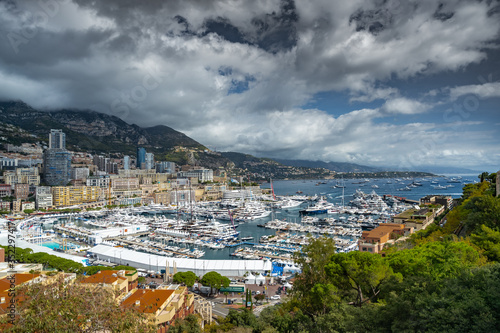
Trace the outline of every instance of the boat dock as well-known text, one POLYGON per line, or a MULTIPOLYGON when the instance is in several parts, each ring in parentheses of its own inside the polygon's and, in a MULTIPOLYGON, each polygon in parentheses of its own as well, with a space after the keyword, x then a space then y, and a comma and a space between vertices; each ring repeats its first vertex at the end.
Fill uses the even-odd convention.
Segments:
POLYGON ((405 197, 401 197, 388 194, 386 194, 382 196, 384 199, 388 197, 392 197, 402 202, 410 204, 414 204, 418 205, 421 203, 417 200, 414 200, 408 199, 405 197))
POLYGON ((146 244, 132 240, 125 239, 124 237, 109 237, 105 239, 111 241, 115 241, 119 243, 124 243, 131 246, 141 247, 145 248, 149 248, 153 250, 153 252, 166 252, 174 254, 180 256, 185 256, 191 258, 195 258, 197 257, 193 255, 188 253, 178 252, 166 249, 160 246, 155 245, 151 245, 151 243, 146 244))
POLYGON ((252 250, 250 251, 246 249, 240 249, 235 252, 231 255, 245 257, 263 257, 280 260, 288 260, 292 259, 290 257, 271 254, 265 252, 261 252, 257 250, 252 250))

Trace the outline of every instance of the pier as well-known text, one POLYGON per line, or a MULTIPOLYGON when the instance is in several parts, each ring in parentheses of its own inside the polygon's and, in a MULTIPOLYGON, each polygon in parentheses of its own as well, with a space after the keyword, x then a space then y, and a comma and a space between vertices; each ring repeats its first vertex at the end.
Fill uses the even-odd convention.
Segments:
POLYGON ((150 248, 158 251, 167 252, 177 255, 181 256, 185 256, 191 258, 195 258, 197 257, 193 255, 188 253, 172 251, 167 249, 162 248, 162 247, 149 244, 145 244, 143 243, 125 239, 121 237, 109 237, 104 240, 106 240, 115 241, 127 244, 128 245, 134 245, 138 247, 141 247, 150 248))
POLYGON ((276 255, 270 254, 264 252, 256 251, 249 251, 242 249, 233 253, 232 255, 239 256, 253 256, 264 257, 281 260, 285 260, 288 261, 292 259, 289 257, 276 255))
POLYGON ((399 200, 399 201, 410 204, 414 204, 419 205, 420 203, 419 201, 415 200, 407 199, 406 197, 402 197, 386 194, 382 196, 384 199, 388 197, 392 197, 399 200))

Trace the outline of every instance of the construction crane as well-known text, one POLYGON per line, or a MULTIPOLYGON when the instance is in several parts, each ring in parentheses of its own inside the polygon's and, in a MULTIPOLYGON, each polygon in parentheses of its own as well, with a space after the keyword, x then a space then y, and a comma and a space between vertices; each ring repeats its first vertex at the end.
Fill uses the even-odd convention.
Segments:
POLYGON ((111 206, 111 178, 109 178, 108 191, 108 206, 111 206))

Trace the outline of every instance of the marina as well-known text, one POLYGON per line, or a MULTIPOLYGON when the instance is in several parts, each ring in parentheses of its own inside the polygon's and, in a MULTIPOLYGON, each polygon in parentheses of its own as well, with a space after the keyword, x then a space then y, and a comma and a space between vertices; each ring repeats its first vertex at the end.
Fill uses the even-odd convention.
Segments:
MULTIPOLYGON (((169 258, 234 260, 238 259, 279 260, 288 264, 292 263, 291 255, 308 243, 309 237, 333 237, 337 245, 337 252, 348 252, 357 249, 357 242, 363 230, 371 230, 380 223, 390 222, 392 216, 417 205, 419 198, 435 192, 435 184, 448 182, 443 177, 424 179, 379 179, 343 180, 341 186, 337 180, 317 181, 275 181, 271 195, 258 195, 246 200, 232 198, 211 202, 195 202, 182 206, 169 206, 155 205, 67 214, 36 216, 18 223, 18 230, 26 241, 55 248, 65 239, 70 240, 68 250, 87 249, 99 244, 169 258), (411 189, 403 197, 398 191, 404 186, 411 189)), ((457 197, 460 193, 453 192, 454 188, 447 187, 437 193, 457 197)), ((471 182, 475 179, 461 178, 462 183, 471 182)), ((270 184, 262 184, 263 189, 270 184)))

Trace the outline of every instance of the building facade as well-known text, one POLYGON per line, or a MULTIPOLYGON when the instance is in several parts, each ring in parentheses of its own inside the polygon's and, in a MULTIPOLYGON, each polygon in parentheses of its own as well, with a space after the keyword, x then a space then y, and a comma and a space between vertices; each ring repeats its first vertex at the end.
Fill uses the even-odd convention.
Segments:
POLYGON ((148 170, 153 169, 155 168, 154 155, 153 153, 146 153, 145 162, 145 166, 144 168, 148 170))
POLYGON ((46 185, 55 186, 64 186, 69 182, 71 174, 71 153, 63 149, 47 149, 44 154, 44 181, 46 185))
POLYGON ((372 230, 368 231, 363 231, 361 237, 358 241, 359 251, 363 252, 380 253, 384 247, 389 241, 393 240, 399 236, 407 235, 413 232, 413 228, 407 228, 404 224, 386 223, 381 223, 379 226, 372 230))
POLYGON ((78 180, 85 179, 89 177, 90 172, 88 168, 71 168, 71 177, 69 177, 73 180, 78 180))
POLYGON ((163 162, 157 162, 156 165, 156 172, 161 173, 165 173, 174 174, 176 171, 176 164, 173 162, 165 161, 161 161, 163 162))
POLYGON ((27 184, 35 186, 39 185, 40 181, 40 176, 37 167, 32 167, 30 168, 17 168, 12 171, 8 171, 4 172, 4 183, 13 185, 18 183, 23 184, 27 184))
POLYGON ((146 152, 145 148, 139 147, 137 149, 136 168, 138 169, 142 169, 142 165, 145 164, 146 160, 146 152))
POLYGON ((49 149, 66 149, 65 133, 62 130, 58 129, 51 129, 49 136, 49 149))
POLYGON ((212 182, 213 180, 213 170, 209 169, 194 169, 196 170, 182 171, 178 173, 178 177, 183 178, 194 178, 198 179, 199 182, 205 182, 209 181, 212 182))
POLYGON ((35 197, 36 209, 47 209, 52 207, 53 205, 53 199, 51 187, 47 186, 38 186, 36 189, 35 193, 35 197))
POLYGON ((16 198, 17 199, 27 199, 29 195, 29 184, 15 184, 14 187, 14 195, 16 198))
POLYGON ((125 170, 129 170, 130 168, 130 156, 126 155, 125 155, 123 159, 123 169, 125 170))
POLYGON ((9 184, 0 184, 0 198, 3 197, 7 196, 11 196, 12 194, 12 186, 9 184))
POLYGON ((93 202, 99 200, 99 196, 100 192, 99 188, 95 187, 85 186, 67 186, 63 187, 52 187, 53 203, 54 206, 59 207, 77 205, 84 203, 93 202))
POLYGON ((91 176, 86 179, 86 185, 89 186, 93 186, 103 188, 108 188, 110 183, 110 179, 109 176, 91 176))

